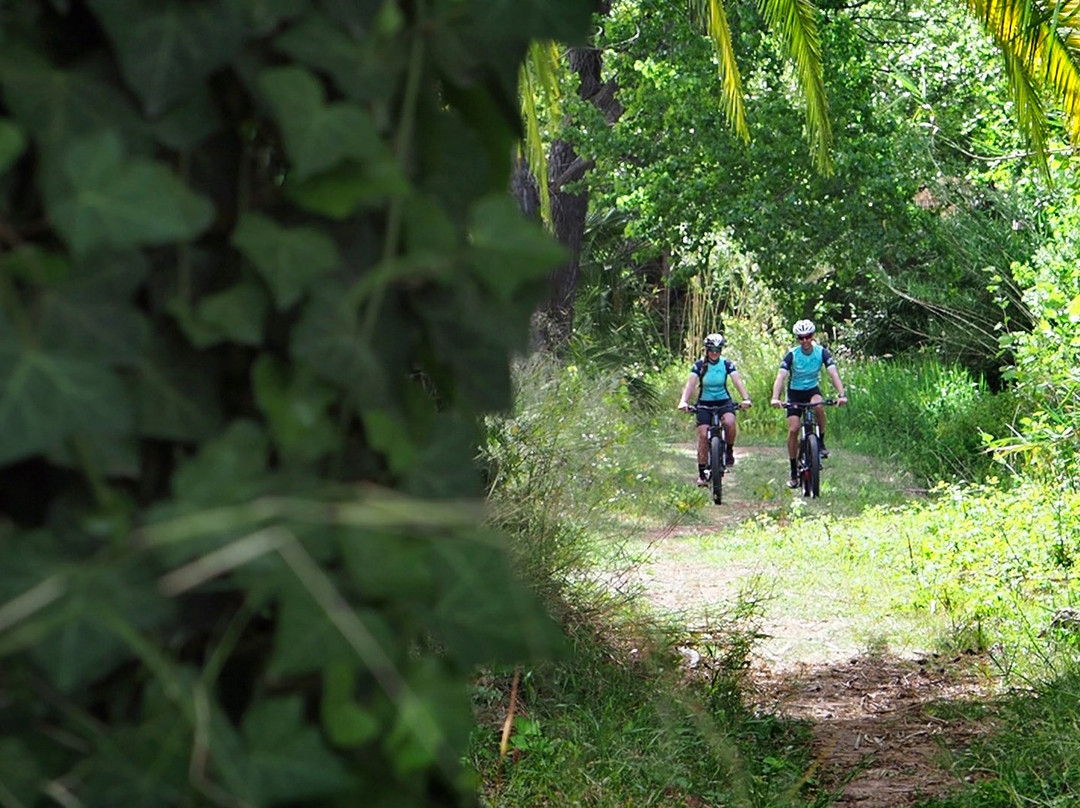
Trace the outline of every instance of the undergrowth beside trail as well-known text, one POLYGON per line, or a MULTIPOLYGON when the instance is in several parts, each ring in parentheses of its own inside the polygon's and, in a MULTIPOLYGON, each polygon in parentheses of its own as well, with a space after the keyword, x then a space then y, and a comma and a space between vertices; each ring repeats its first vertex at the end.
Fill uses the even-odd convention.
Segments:
MULTIPOLYGON (((569 657, 522 671, 504 748, 500 746, 515 671, 486 671, 476 685, 477 726, 470 755, 484 782, 488 806, 579 805, 825 806, 830 800, 813 782, 805 728, 749 709, 743 699, 746 665, 754 650, 756 614, 732 604, 729 616, 710 627, 716 652, 688 677, 680 650, 687 628, 645 609, 632 588, 619 585, 640 558, 642 532, 668 524, 692 522, 713 507, 683 472, 660 460, 672 442, 690 443, 693 426, 673 407, 686 370, 677 367, 629 375, 534 359, 518 368, 518 407, 506 417, 491 420, 484 462, 491 485, 492 519, 513 530, 519 568, 547 597, 571 640, 569 657)), ((940 484, 927 496, 885 505, 872 487, 846 488, 842 464, 831 468, 829 497, 811 507, 778 510, 774 501, 712 546, 703 542, 702 559, 714 552, 768 562, 803 587, 795 601, 824 609, 855 609, 866 617, 865 649, 877 653, 895 644, 950 651, 979 651, 1016 695, 1003 699, 1003 730, 956 763, 957 771, 979 771, 978 785, 950 799, 949 808, 1008 805, 1003 794, 1032 795, 1032 805, 1064 805, 1052 800, 1080 792, 1080 766, 1061 770, 1062 748, 1077 741, 1078 700, 1048 695, 1074 692, 1080 657, 1080 586, 1073 572, 1080 555, 1080 494, 1052 478, 993 478, 979 470, 1009 471, 984 452, 985 413, 1011 413, 1009 400, 988 401, 985 388, 951 370, 881 362, 868 369, 849 361, 844 372, 854 405, 829 413, 839 463, 859 452, 976 482, 940 484), (922 438, 897 442, 884 426, 890 418, 902 419, 905 434, 922 438), (904 618, 903 634, 882 632, 893 618, 904 618)), ((783 436, 781 414, 763 407, 740 419, 740 445, 763 443, 779 447, 783 436)), ((759 609, 781 607, 759 591, 742 595, 759 609)), ((763 371, 754 369, 750 392, 758 399, 763 371)))

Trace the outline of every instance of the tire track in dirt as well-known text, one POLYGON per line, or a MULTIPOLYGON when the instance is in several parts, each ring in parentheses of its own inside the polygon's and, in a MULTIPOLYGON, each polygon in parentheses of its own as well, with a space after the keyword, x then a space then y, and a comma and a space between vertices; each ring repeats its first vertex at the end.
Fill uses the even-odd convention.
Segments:
MULTIPOLYGON (((989 661, 973 654, 947 658, 929 655, 868 654, 850 634, 845 640, 843 620, 771 619, 766 614, 757 629, 762 635, 747 672, 746 695, 754 709, 807 723, 813 738, 814 764, 806 778, 836 795, 833 805, 843 808, 899 808, 954 791, 965 783, 950 767, 950 755, 992 729, 992 721, 980 706, 992 700, 995 689, 989 661)), ((729 567, 721 569, 702 563, 698 540, 752 517, 761 507, 738 489, 738 463, 729 486, 725 484, 725 505, 708 508, 705 524, 679 526, 648 534, 649 558, 633 575, 646 600, 661 612, 687 615, 689 636, 693 638, 703 604, 734 604, 742 587, 761 574, 782 577, 784 571, 729 567)), ((741 446, 735 453, 738 461, 785 463, 782 450, 741 446)), ((689 667, 706 664, 689 639, 686 652, 689 667)))

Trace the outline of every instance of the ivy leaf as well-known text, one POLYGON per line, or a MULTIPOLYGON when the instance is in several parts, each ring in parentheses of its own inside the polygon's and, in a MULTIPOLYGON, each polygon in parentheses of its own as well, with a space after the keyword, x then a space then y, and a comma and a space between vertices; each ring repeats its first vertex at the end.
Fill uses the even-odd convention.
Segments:
MULTIPOLYGON (((400 48, 392 38, 368 36, 359 39, 351 32, 371 30, 371 20, 357 21, 357 25, 344 25, 321 14, 314 13, 306 16, 304 20, 275 39, 275 47, 298 61, 316 68, 330 75, 344 94, 355 100, 369 100, 386 97, 396 91, 399 79, 406 63, 407 51, 400 48)), ((369 11, 372 15, 379 10, 373 2, 369 11)), ((358 5, 352 4, 350 9, 356 9, 358 5)))
POLYGON ((469 708, 468 699, 461 685, 433 660, 428 659, 419 661, 409 673, 408 689, 404 691, 395 724, 387 735, 386 744, 398 776, 405 778, 435 764, 456 748, 460 748, 467 743, 469 733, 474 724, 469 708))
POLYGON ((442 588, 438 600, 428 617, 427 625, 445 646, 447 653, 465 667, 496 662, 513 663, 536 658, 553 658, 566 649, 564 637, 537 597, 518 580, 496 536, 491 535, 485 543, 482 537, 468 541, 436 542, 432 546, 442 588))
POLYGON ((355 304, 351 302, 348 293, 337 284, 329 284, 317 290, 305 304, 299 321, 293 331, 290 349, 292 356, 312 369, 320 376, 353 391, 362 405, 385 404, 388 396, 386 375, 370 343, 364 338, 355 304))
POLYGON ((255 363, 252 373, 253 386, 257 405, 265 416, 274 443, 282 457, 303 462, 316 459, 334 450, 339 445, 339 433, 329 413, 331 405, 337 400, 338 393, 331 387, 315 378, 301 368, 290 368, 264 354, 255 363))
POLYGON ((236 0, 243 11, 249 28, 259 34, 264 34, 274 30, 285 20, 299 16, 308 10, 310 4, 308 0, 236 0))
POLYGON ((0 272, 41 287, 49 287, 60 282, 71 274, 70 262, 65 254, 49 251, 36 244, 23 244, 8 252, 0 255, 0 272))
POLYGON ((355 582, 365 594, 373 599, 402 600, 418 598, 418 593, 429 592, 437 572, 432 560, 429 539, 386 532, 358 531, 348 535, 342 546, 347 569, 355 582))
MULTIPOLYGON (((344 638, 334 621, 298 582, 284 588, 280 602, 280 616, 275 637, 273 655, 267 669, 267 676, 284 677, 319 671, 326 665, 359 661, 358 653, 344 638)), ((393 649, 397 643, 395 636, 380 614, 372 610, 354 610, 354 616, 382 649, 393 649)), ((350 608, 343 603, 340 608, 350 608)))
POLYGON ((259 77, 259 87, 268 100, 281 128, 296 180, 301 181, 328 170, 350 159, 362 162, 389 159, 369 114, 358 106, 347 102, 326 104, 324 90, 318 78, 305 69, 297 67, 283 67, 264 70, 259 77))
POLYGON ((204 443, 197 454, 183 463, 173 475, 172 484, 175 496, 186 504, 212 506, 244 501, 264 493, 268 477, 267 470, 269 445, 262 428, 250 421, 239 421, 234 423, 217 439, 204 443))
POLYGON ((172 149, 179 151, 191 151, 212 135, 219 131, 222 125, 221 115, 205 85, 201 85, 186 99, 172 108, 153 123, 152 128, 155 135, 160 142, 172 149))
POLYGON ((478 201, 471 212, 470 232, 473 249, 472 264, 479 279, 500 298, 508 300, 523 282, 544 277, 566 259, 566 251, 538 225, 528 220, 521 214, 511 197, 505 194, 490 194, 478 201))
POLYGON ((0 784, 16 805, 32 805, 40 794, 40 784, 43 775, 41 766, 26 743, 17 736, 12 737, 2 736, 0 740, 0 758, 5 764, 3 779, 0 784))
POLYGON ((0 117, 0 175, 4 174, 24 152, 26 145, 26 138, 21 128, 9 118, 0 117))
POLYGON ((124 564, 100 565, 90 562, 70 570, 66 578, 68 591, 59 607, 63 620, 59 628, 34 646, 31 652, 54 685, 63 692, 69 692, 88 683, 111 670, 117 664, 131 655, 131 650, 112 628, 112 619, 123 620, 137 628, 156 625, 170 614, 171 604, 158 595, 155 582, 139 570, 124 564))
POLYGON ((398 474, 405 472, 413 463, 417 455, 417 448, 404 417, 391 410, 378 408, 364 410, 361 414, 372 448, 384 455, 392 472, 398 474))
POLYGON ((63 439, 80 432, 91 434, 121 435, 131 430, 134 422, 131 404, 125 387, 113 372, 93 362, 49 353, 35 346, 21 343, 7 326, 0 323, 0 431, 5 437, 0 443, 0 465, 48 451, 63 439))
POLYGON ((353 665, 341 663, 325 666, 323 673, 322 698, 320 708, 322 723, 332 743, 340 747, 354 747, 362 745, 375 737, 379 730, 379 722, 376 716, 356 703, 354 694, 356 681, 356 671, 353 665))
POLYGON ((302 182, 286 184, 286 193, 301 209, 337 220, 345 220, 361 206, 379 204, 388 199, 402 197, 407 193, 409 186, 401 174, 396 162, 389 158, 363 166, 351 160, 334 169, 302 182))
POLYGON ((279 309, 284 310, 301 298, 313 279, 339 268, 341 261, 335 242, 322 231, 309 227, 284 228, 266 216, 250 212, 242 215, 233 234, 232 242, 255 266, 270 286, 279 309))
POLYGON ((35 53, 6 45, 0 51, 0 85, 9 111, 48 154, 59 154, 62 147, 69 141, 106 130, 120 132, 136 151, 148 151, 152 143, 144 123, 133 106, 118 88, 78 71, 58 70, 35 53))
POLYGON ((177 101, 191 94, 214 71, 225 64, 238 52, 245 35, 245 24, 241 12, 233 3, 162 0, 149 4, 136 0, 89 0, 116 47, 122 71, 127 81, 139 96, 148 115, 155 118, 177 101))
POLYGON ((356 785, 342 763, 324 744, 317 729, 305 721, 303 700, 299 695, 258 701, 243 718, 242 733, 248 744, 250 777, 258 784, 259 803, 269 805, 307 801, 312 802, 356 785))
POLYGON ((195 312, 197 320, 209 328, 212 337, 206 342, 193 341, 197 348, 225 341, 231 341, 239 344, 257 346, 261 343, 269 308, 269 302, 265 290, 255 282, 250 280, 241 282, 226 290, 203 298, 199 303, 195 312))
POLYGON ((189 441, 203 440, 217 431, 222 419, 219 402, 216 396, 215 375, 213 365, 178 341, 157 334, 152 338, 146 358, 136 367, 138 432, 141 436, 166 440, 189 441))
POLYGON ((214 210, 209 200, 191 191, 163 164, 140 158, 126 158, 122 142, 113 131, 74 142, 65 152, 63 166, 67 187, 48 206, 52 221, 78 257, 99 248, 108 247, 122 249, 142 245, 164 244, 194 238, 210 224, 214 210))

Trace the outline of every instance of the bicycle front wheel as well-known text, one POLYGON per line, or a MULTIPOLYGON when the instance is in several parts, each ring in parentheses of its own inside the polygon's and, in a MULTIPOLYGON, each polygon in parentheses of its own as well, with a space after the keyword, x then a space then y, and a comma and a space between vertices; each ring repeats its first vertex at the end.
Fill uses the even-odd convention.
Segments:
POLYGON ((817 435, 812 434, 807 437, 806 459, 807 465, 807 473, 804 484, 804 494, 816 498, 820 496, 820 448, 817 435))
POLYGON ((722 483, 724 470, 722 464, 724 447, 720 437, 715 436, 710 439, 709 454, 712 492, 714 504, 722 504, 722 483))

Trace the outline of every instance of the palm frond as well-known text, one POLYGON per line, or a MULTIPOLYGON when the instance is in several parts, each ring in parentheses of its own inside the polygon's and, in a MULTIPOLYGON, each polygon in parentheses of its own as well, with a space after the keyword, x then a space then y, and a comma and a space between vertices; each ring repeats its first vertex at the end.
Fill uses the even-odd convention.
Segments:
POLYGON ((1069 140, 1074 145, 1080 145, 1080 2, 1076 0, 1060 0, 1052 3, 1041 0, 967 0, 968 7, 992 37, 1005 57, 1006 75, 1010 83, 1017 109, 1017 123, 1036 153, 1044 172, 1048 171, 1047 162, 1047 117, 1039 92, 1041 88, 1050 91, 1061 106, 1069 140))
POLYGON ((810 0, 759 0, 759 8, 769 27, 780 36, 782 42, 794 64, 796 77, 805 96, 807 132, 810 139, 812 153, 819 170, 826 174, 832 173, 830 151, 832 139, 823 75, 821 43, 817 23, 817 9, 810 0))
POLYGON ((540 198, 541 216, 544 222, 551 224, 551 205, 549 187, 547 179, 547 160, 541 130, 540 112, 536 101, 542 99, 547 121, 556 122, 561 116, 560 92, 558 78, 560 60, 557 44, 550 42, 532 42, 519 74, 519 93, 521 100, 525 137, 519 148, 536 180, 540 198))
POLYGON ((740 72, 735 57, 735 50, 732 42, 730 28, 722 0, 689 0, 689 11, 692 24, 698 25, 713 41, 718 61, 718 71, 720 79, 724 113, 725 117, 733 132, 745 142, 749 142, 749 131, 746 121, 745 102, 740 72))

